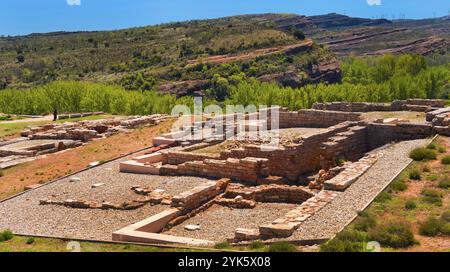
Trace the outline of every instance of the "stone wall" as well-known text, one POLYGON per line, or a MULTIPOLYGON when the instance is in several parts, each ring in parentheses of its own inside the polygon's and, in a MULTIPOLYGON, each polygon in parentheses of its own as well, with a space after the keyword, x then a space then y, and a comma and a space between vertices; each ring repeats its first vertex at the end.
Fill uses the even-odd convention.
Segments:
POLYGON ((224 198, 232 199, 240 196, 247 200, 253 200, 257 202, 268 203, 285 203, 300 204, 304 202, 310 198, 314 196, 314 194, 311 190, 306 187, 299 186, 277 185, 266 185, 251 187, 246 187, 242 185, 238 184, 230 184, 225 192, 224 198))
POLYGON ((367 141, 369 149, 374 149, 389 143, 399 141, 412 140, 417 139, 421 139, 433 136, 435 134, 435 130, 431 124, 421 124, 411 123, 393 124, 395 125, 387 124, 369 123, 367 126, 367 141))
POLYGON ((361 112, 384 111, 414 111, 425 112, 435 108, 441 108, 445 107, 445 100, 435 99, 410 99, 408 100, 397 100, 390 104, 388 103, 379 103, 357 102, 341 102, 321 103, 317 103, 313 105, 313 109, 320 110, 327 110, 347 112, 361 112))
POLYGON ((230 158, 226 160, 219 160, 207 159, 203 161, 191 161, 176 165, 163 165, 160 169, 160 173, 163 175, 177 175, 200 176, 214 178, 227 178, 255 183, 259 178, 263 178, 269 176, 269 169, 267 165, 268 160, 261 158, 254 158, 249 157, 241 159, 230 158))
POLYGON ((325 128, 336 125, 343 122, 350 121, 360 121, 360 114, 335 111, 309 110, 301 110, 297 112, 281 111, 279 114, 279 128, 304 127, 325 128))

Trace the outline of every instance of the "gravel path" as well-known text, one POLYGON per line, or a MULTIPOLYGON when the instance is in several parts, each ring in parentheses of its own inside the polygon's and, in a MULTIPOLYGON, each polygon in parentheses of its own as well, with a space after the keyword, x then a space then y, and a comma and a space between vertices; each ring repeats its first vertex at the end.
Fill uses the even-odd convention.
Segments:
POLYGON ((344 228, 354 217, 361 210, 376 197, 383 188, 387 186, 394 176, 411 161, 408 156, 411 150, 419 146, 423 146, 429 143, 430 139, 418 140, 401 142, 380 151, 384 155, 375 164, 372 168, 352 185, 329 204, 302 224, 290 239, 295 240, 305 240, 328 239, 344 228))
POLYGON ((192 238, 208 240, 218 242, 222 242, 229 238, 234 238, 234 233, 237 228, 256 229, 261 225, 270 223, 283 216, 288 212, 294 209, 298 205, 292 204, 264 203, 258 203, 254 209, 233 209, 216 205, 213 206, 204 212, 199 214, 196 216, 187 220, 181 224, 164 233, 170 235, 187 237, 192 238), (183 228, 187 225, 200 225, 200 230, 196 231, 188 231, 183 228))
POLYGON ((0 204, 0 229, 10 229, 14 232, 21 234, 85 239, 111 240, 112 232, 167 209, 167 206, 160 205, 154 206, 145 206, 136 210, 128 211, 106 210, 83 210, 51 205, 39 206, 39 200, 51 197, 62 200, 71 199, 102 201, 109 201, 117 204, 127 200, 137 199, 138 195, 131 191, 131 187, 135 185, 157 189, 162 189, 173 195, 186 191, 207 181, 207 179, 194 177, 172 177, 141 175, 119 173, 119 162, 130 159, 126 158, 117 160, 58 181, 25 193, 0 204), (106 185, 93 189, 92 185, 98 183, 103 183, 106 185), (69 182, 72 177, 77 177, 82 180, 75 182, 69 182))

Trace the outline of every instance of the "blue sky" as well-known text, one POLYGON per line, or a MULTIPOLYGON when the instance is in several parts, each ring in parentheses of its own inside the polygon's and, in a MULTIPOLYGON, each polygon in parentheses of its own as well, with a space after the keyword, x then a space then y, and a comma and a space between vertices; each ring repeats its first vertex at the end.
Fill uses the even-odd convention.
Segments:
POLYGON ((397 18, 401 16, 407 18, 425 18, 448 15, 450 8, 450 0, 292 0, 1 0, 2 7, 0 11, 0 35, 18 35, 41 32, 87 30, 108 30, 193 19, 213 18, 232 15, 254 13, 279 12, 313 15, 335 12, 353 16, 372 18, 376 17, 397 18))

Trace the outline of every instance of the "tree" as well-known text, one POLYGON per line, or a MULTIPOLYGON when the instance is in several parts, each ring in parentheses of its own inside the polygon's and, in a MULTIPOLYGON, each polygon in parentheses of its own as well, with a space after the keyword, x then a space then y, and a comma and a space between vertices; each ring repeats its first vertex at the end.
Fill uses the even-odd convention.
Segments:
POLYGON ((20 54, 20 56, 19 54, 16 58, 18 63, 23 63, 25 61, 25 57, 24 56, 20 54))
POLYGON ((293 36, 300 40, 305 40, 306 37, 304 33, 300 30, 296 29, 295 31, 294 29, 293 36))

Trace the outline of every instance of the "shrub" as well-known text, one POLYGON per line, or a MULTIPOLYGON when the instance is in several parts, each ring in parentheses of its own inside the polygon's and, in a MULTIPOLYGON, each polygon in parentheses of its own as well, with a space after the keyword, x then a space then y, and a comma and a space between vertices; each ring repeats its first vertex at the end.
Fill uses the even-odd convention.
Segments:
POLYGON ((445 222, 439 219, 434 217, 429 217, 428 220, 420 224, 419 231, 420 234, 425 236, 432 237, 438 236, 443 228, 445 224, 445 222))
POLYGON ((441 163, 445 165, 450 165, 450 156, 446 156, 441 159, 441 163))
POLYGON ((441 230, 442 234, 446 236, 450 236, 450 223, 446 223, 442 228, 441 230))
POLYGON ((430 149, 424 148, 417 148, 410 152, 410 158, 416 161, 431 160, 435 160, 437 156, 435 151, 430 149))
POLYGON ((445 189, 449 189, 450 187, 450 178, 448 176, 444 176, 444 177, 440 179, 438 186, 440 188, 445 189))
POLYGON ((440 206, 442 206, 442 194, 440 191, 433 189, 424 189, 422 192, 422 198, 424 202, 440 206))
POLYGON ((259 241, 254 241, 250 243, 249 248, 253 250, 256 250, 261 249, 265 247, 265 244, 263 242, 259 241))
POLYGON ((366 232, 370 229, 376 226, 377 223, 374 217, 369 215, 370 214, 363 214, 358 217, 354 223, 354 229, 358 231, 362 231, 366 232))
POLYGON ((384 203, 392 199, 392 195, 390 193, 386 192, 383 192, 381 193, 376 197, 375 202, 382 203, 384 203))
POLYGON ((441 219, 447 223, 450 223, 450 210, 445 212, 441 215, 441 219))
POLYGON ((431 172, 431 168, 427 165, 424 165, 422 169, 423 172, 427 172, 427 173, 431 172))
POLYGON ((412 169, 409 173, 409 178, 412 180, 421 180, 421 172, 417 169, 412 169))
POLYGON ((225 249, 230 247, 230 243, 226 241, 224 242, 223 242, 215 244, 214 248, 217 249, 225 249))
POLYGON ((408 200, 405 204, 405 209, 408 210, 413 210, 417 208, 417 207, 416 203, 412 200, 408 200))
POLYGON ((14 236, 12 232, 9 230, 5 230, 2 232, 0 232, 0 242, 11 240, 14 236))
POLYGON ((320 250, 323 252, 364 252, 366 249, 366 243, 369 239, 367 233, 358 231, 345 231, 340 233, 332 240, 326 243, 321 245, 320 250))
POLYGON ((431 181, 435 181, 438 180, 438 176, 435 174, 433 174, 429 176, 429 180, 431 181))
POLYGON ((407 190, 408 187, 406 183, 402 180, 397 180, 393 182, 390 187, 393 191, 398 192, 402 192, 406 190, 407 190))
POLYGON ((276 242, 272 244, 269 247, 268 251, 271 252, 296 252, 298 251, 296 246, 288 242, 276 242))
POLYGON ((444 147, 439 147, 438 150, 439 153, 445 153, 446 152, 446 148, 444 147))
POLYGON ((418 243, 415 239, 412 231, 410 226, 402 222, 388 222, 373 229, 370 233, 371 239, 378 242, 382 245, 387 247, 398 248, 403 248, 407 247, 412 246, 418 243))
POLYGON ((436 144, 434 143, 430 143, 427 147, 427 149, 436 150, 437 148, 436 144))
POLYGON ((26 244, 30 245, 34 243, 35 241, 35 239, 31 237, 26 240, 26 244))

